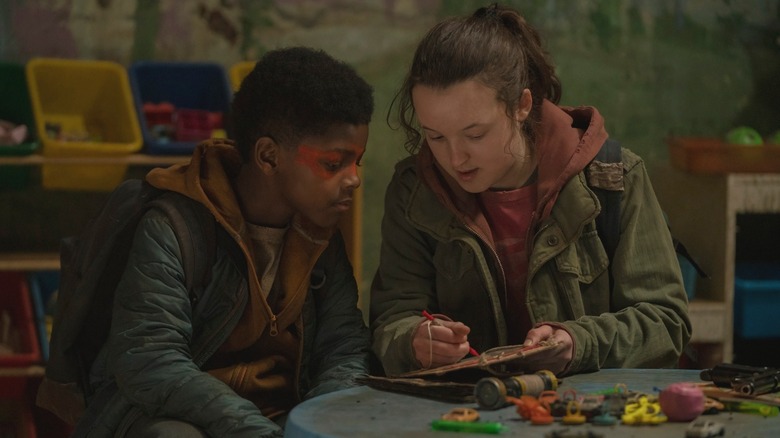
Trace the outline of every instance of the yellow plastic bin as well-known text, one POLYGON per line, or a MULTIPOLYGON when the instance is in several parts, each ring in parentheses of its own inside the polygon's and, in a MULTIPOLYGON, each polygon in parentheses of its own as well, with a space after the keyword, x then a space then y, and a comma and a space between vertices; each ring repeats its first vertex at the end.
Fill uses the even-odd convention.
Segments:
POLYGON ((240 85, 243 80, 252 70, 255 67, 256 63, 255 61, 243 61, 232 65, 229 70, 230 81, 233 91, 237 91, 240 85))
POLYGON ((116 62, 41 58, 34 58, 26 64, 26 73, 37 133, 44 156, 67 159, 71 163, 46 164, 42 165, 42 187, 52 189, 110 191, 123 180, 128 166, 105 160, 114 157, 138 152, 143 145, 140 127, 135 110, 126 69, 116 62))

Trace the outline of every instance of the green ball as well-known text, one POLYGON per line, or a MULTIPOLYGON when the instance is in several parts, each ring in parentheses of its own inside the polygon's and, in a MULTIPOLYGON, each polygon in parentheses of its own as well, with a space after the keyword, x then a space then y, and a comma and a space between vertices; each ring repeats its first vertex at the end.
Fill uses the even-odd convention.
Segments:
POLYGON ((763 145, 763 138, 755 129, 745 126, 739 126, 728 131, 726 135, 726 142, 730 144, 740 145, 755 146, 763 145))

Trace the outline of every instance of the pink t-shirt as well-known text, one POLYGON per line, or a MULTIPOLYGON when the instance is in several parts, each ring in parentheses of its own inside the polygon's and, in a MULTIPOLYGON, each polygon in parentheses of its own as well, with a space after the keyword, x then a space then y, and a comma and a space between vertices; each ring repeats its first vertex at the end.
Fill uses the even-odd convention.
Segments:
POLYGON ((524 304, 525 300, 528 265, 527 239, 532 216, 537 200, 537 188, 535 183, 521 188, 507 191, 488 191, 480 194, 481 204, 491 228, 498 255, 505 274, 507 297, 504 310, 506 317, 509 341, 512 345, 522 343, 531 327, 530 317, 524 304))

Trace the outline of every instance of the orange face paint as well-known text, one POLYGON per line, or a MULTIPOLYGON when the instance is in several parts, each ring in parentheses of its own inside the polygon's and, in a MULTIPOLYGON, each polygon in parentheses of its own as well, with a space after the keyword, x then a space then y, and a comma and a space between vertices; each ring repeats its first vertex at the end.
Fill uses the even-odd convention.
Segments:
POLYGON ((308 167, 314 175, 324 180, 329 179, 346 168, 349 168, 351 172, 357 173, 356 167, 362 155, 362 151, 358 157, 354 151, 341 149, 337 150, 323 150, 304 145, 300 145, 297 150, 295 161, 308 167))

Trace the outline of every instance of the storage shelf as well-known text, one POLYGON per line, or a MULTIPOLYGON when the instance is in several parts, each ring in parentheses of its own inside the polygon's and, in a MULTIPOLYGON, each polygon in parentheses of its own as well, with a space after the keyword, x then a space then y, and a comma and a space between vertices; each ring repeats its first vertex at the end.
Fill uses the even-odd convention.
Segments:
POLYGON ((708 351, 707 362, 701 361, 699 366, 706 367, 734 360, 734 309, 737 215, 744 213, 780 213, 780 173, 737 173, 695 174, 683 171, 667 164, 656 166, 653 170, 653 185, 663 209, 668 215, 672 234, 683 242, 709 277, 700 279, 697 284, 696 298, 690 302, 689 313, 693 327, 692 341, 716 346, 708 351))
POLYGON ((53 156, 46 156, 39 154, 32 154, 24 156, 0 156, 0 165, 13 165, 26 166, 46 164, 116 164, 139 165, 147 165, 151 166, 160 165, 169 165, 187 162, 192 156, 133 154, 106 156, 69 156, 65 157, 53 156))
POLYGON ((33 377, 31 378, 39 377, 43 377, 45 373, 45 367, 38 365, 33 365, 25 367, 0 367, 0 378, 33 377))
POLYGON ((726 308, 726 304, 721 301, 701 300, 695 299, 689 302, 688 312, 691 322, 693 331, 691 341, 694 342, 720 342, 725 338, 724 322, 726 308))
POLYGON ((55 252, 19 252, 15 253, 0 253, 0 271, 30 271, 57 270, 60 268, 59 257, 59 253, 55 252))

